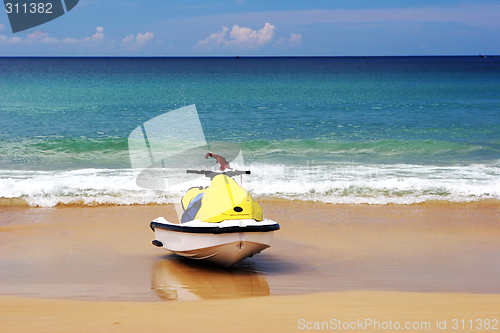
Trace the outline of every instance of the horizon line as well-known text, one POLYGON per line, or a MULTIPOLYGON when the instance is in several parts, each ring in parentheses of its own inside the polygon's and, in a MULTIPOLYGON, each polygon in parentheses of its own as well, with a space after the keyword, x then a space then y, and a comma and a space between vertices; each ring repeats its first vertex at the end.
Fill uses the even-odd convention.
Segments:
POLYGON ((403 57, 476 57, 487 58, 500 57, 500 55, 492 54, 493 55, 485 54, 461 54, 457 55, 249 55, 202 55, 198 56, 194 55, 179 56, 173 55, 157 56, 153 55, 149 56, 115 55, 100 55, 96 56, 88 55, 0 55, 0 58, 233 58, 237 59, 244 58, 380 58, 403 57))

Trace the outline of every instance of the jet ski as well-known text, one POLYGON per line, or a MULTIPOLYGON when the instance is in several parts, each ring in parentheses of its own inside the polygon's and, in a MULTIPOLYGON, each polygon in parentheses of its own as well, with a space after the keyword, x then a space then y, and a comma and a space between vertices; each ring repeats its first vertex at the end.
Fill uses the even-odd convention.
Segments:
POLYGON ((266 248, 270 247, 274 231, 279 230, 280 226, 277 222, 264 218, 262 210, 258 203, 254 200, 248 191, 239 185, 232 177, 245 174, 250 174, 250 171, 234 171, 216 172, 208 170, 187 170, 187 173, 201 174, 211 179, 210 186, 190 188, 181 200, 183 212, 179 223, 171 223, 161 216, 150 223, 150 227, 155 233, 154 245, 165 248, 175 254, 191 259, 207 261, 221 266, 230 267, 247 258, 259 253, 266 248))

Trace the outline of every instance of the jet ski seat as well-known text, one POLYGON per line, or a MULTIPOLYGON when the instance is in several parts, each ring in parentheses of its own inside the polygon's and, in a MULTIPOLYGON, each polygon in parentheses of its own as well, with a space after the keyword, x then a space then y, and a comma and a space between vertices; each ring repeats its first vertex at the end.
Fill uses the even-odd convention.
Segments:
POLYGON ((189 189, 182 199, 182 205, 184 212, 181 218, 181 223, 189 222, 195 219, 205 222, 219 223, 225 220, 238 219, 253 219, 259 221, 263 220, 263 213, 261 207, 253 199, 249 192, 245 189, 239 186, 236 181, 224 174, 220 174, 213 178, 209 187, 205 188, 201 187, 196 187, 189 189))

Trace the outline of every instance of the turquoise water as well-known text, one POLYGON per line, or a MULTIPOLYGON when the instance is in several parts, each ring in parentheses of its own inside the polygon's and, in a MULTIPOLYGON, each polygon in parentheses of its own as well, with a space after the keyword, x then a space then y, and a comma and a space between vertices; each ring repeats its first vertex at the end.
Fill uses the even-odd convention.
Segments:
POLYGON ((247 166, 254 175, 245 179, 245 186, 257 195, 332 202, 361 203, 410 203, 430 200, 468 201, 500 197, 500 57, 413 57, 355 58, 0 58, 0 197, 21 197, 33 206, 49 206, 81 199, 88 203, 101 202, 125 204, 176 201, 177 192, 143 190, 135 186, 129 162, 127 137, 137 126, 168 111, 192 104, 196 105, 207 141, 230 141, 240 145, 247 166))

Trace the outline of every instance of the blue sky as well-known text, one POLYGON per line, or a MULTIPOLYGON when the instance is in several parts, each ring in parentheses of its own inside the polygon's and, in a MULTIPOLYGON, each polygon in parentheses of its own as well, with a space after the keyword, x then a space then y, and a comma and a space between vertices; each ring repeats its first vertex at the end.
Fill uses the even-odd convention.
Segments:
POLYGON ((80 0, 79 4, 70 12, 52 21, 22 32, 12 33, 6 12, 0 13, 0 56, 243 56, 368 56, 391 55, 457 55, 500 54, 500 1, 466 0, 335 0, 286 1, 242 0, 143 0, 80 0))

